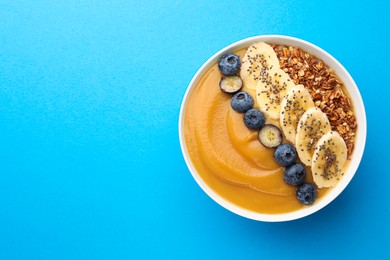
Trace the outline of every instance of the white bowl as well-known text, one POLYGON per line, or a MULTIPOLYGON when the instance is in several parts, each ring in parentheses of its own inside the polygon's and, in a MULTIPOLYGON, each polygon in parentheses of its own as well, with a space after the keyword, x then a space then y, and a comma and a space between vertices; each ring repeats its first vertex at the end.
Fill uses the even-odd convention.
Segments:
POLYGON ((234 43, 224 48, 216 53, 207 61, 203 65, 197 72, 191 81, 184 96, 181 107, 179 121, 179 134, 181 149, 187 165, 193 177, 206 194, 219 204, 230 211, 247 218, 260 221, 275 222, 287 221, 301 218, 314 213, 323 208, 335 199, 346 187, 350 182, 358 168, 364 151, 366 139, 366 115, 364 105, 359 91, 353 79, 344 67, 333 57, 325 51, 318 47, 306 41, 300 39, 287 36, 277 35, 265 35, 247 38, 234 43), (311 206, 303 208, 293 212, 280 214, 267 214, 257 213, 240 207, 228 201, 213 191, 202 179, 195 168, 189 156, 184 137, 184 118, 185 110, 189 97, 201 76, 206 72, 208 68, 217 62, 219 58, 225 53, 230 52, 246 47, 255 42, 260 41, 284 45, 288 45, 298 47, 314 55, 323 61, 329 66, 334 69, 335 73, 340 77, 348 91, 352 99, 356 114, 358 127, 352 159, 344 176, 335 187, 330 190, 326 195, 311 206))

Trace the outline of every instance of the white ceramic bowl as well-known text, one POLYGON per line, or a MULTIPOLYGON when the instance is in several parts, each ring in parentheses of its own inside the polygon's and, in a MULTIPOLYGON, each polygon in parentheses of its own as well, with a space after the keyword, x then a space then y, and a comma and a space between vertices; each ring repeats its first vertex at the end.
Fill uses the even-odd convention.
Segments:
POLYGON ((350 182, 358 168, 364 151, 366 139, 366 117, 364 105, 359 91, 353 79, 344 67, 333 57, 325 51, 318 47, 306 41, 296 38, 279 35, 265 35, 247 38, 234 43, 224 48, 216 53, 207 61, 203 65, 197 72, 190 83, 183 99, 180 112, 179 123, 179 135, 182 152, 187 165, 193 177, 201 188, 216 202, 225 208, 241 216, 258 221, 275 222, 287 221, 301 218, 307 216, 316 212, 324 207, 334 200, 346 187, 350 182), (276 214, 267 214, 257 213, 240 207, 226 200, 211 189, 202 179, 193 165, 189 156, 184 137, 184 122, 185 110, 189 97, 201 76, 225 53, 234 51, 248 46, 252 43, 262 41, 269 43, 294 46, 298 47, 316 56, 332 68, 344 83, 352 99, 356 113, 358 126, 356 140, 351 162, 344 176, 335 187, 330 190, 325 196, 312 205, 290 213, 276 214))

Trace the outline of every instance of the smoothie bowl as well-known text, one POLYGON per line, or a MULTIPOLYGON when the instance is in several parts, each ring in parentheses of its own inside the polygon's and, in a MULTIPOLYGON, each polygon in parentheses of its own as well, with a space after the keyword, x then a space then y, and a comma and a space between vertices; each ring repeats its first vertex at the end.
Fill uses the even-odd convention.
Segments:
POLYGON ((179 121, 179 135, 182 152, 191 174, 202 189, 216 202, 227 209, 241 216, 256 220, 273 222, 293 220, 307 216, 323 208, 337 197, 351 181, 360 163, 364 149, 366 137, 366 117, 363 102, 358 89, 352 78, 342 65, 330 55, 315 45, 296 38, 276 35, 268 35, 248 38, 235 43, 221 50, 209 59, 197 72, 190 83, 182 102, 179 121))

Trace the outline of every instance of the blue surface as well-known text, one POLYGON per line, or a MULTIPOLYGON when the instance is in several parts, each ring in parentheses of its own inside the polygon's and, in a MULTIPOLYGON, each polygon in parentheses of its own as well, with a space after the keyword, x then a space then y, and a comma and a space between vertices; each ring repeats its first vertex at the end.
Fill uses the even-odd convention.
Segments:
POLYGON ((14 1, 0 0, 0 259, 117 259, 262 258, 267 259, 290 258, 305 255, 324 259, 347 258, 390 258, 390 203, 388 191, 390 176, 387 168, 389 139, 389 64, 388 60, 389 6, 382 1, 205 1, 104 1, 14 1), (240 39, 260 34, 283 34, 302 38, 320 46, 337 58, 349 71, 359 87, 366 106, 368 129, 366 150, 358 172, 343 194, 321 211, 307 218, 287 223, 261 223, 237 216, 216 205, 195 183, 185 164, 180 150, 177 126, 180 104, 188 84, 199 67, 216 51, 240 39))

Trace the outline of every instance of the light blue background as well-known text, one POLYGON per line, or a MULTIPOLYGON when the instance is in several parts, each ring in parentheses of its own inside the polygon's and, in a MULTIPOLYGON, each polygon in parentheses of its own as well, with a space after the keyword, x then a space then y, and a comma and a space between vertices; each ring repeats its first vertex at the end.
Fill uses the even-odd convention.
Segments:
POLYGON ((108 1, 0 0, 0 259, 188 259, 193 258, 266 259, 315 257, 321 259, 354 258, 390 258, 389 141, 389 27, 389 6, 382 1, 172 1, 108 1), (218 50, 240 39, 260 34, 283 34, 302 38, 320 46, 339 60, 349 71, 359 87, 366 106, 368 129, 366 150, 358 172, 343 194, 323 210, 307 218, 287 223, 261 223, 239 217, 217 205, 195 183, 184 162, 179 145, 177 125, 181 100, 191 79, 199 67, 218 50))

